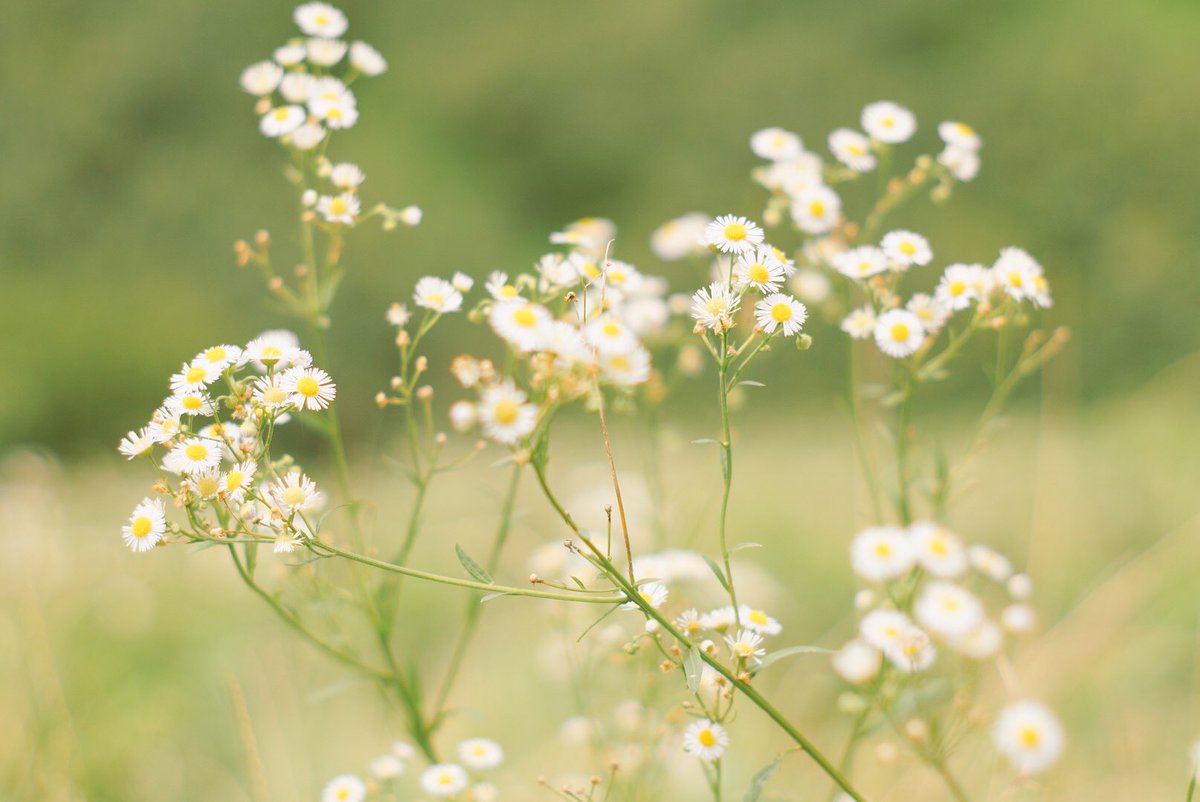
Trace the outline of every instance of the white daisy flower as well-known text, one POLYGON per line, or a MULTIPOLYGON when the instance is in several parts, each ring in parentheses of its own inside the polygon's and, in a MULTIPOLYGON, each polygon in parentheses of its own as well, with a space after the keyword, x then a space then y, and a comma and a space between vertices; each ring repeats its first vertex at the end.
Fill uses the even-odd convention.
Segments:
POLYGON ((423 771, 420 777, 420 784, 425 792, 436 797, 448 797, 457 795, 469 786, 469 778, 465 769, 457 764, 435 764, 423 771))
POLYGON ((737 660, 745 660, 757 664, 767 651, 762 646, 764 641, 763 637, 751 629, 743 628, 734 635, 726 635, 725 640, 732 656, 737 660))
POLYGON ((977 151, 954 146, 948 146, 939 153, 937 160, 955 179, 961 182, 970 182, 978 175, 981 165, 981 161, 977 151))
POLYGON ((470 291, 474 285, 474 279, 470 276, 460 271, 456 271, 451 278, 451 283, 454 288, 464 294, 470 291))
POLYGON ((375 757, 368 765, 368 771, 374 777, 380 780, 392 780, 402 775, 405 767, 403 760, 394 754, 389 753, 375 757))
POLYGON ((294 365, 307 366, 311 360, 311 356, 299 348, 299 339, 293 332, 283 329, 263 331, 259 336, 248 342, 241 356, 241 362, 251 361, 256 370, 264 373, 273 368, 280 369, 294 365))
POLYGON ((907 616, 901 612, 893 610, 874 610, 867 614, 860 623, 859 631, 862 639, 875 648, 884 651, 898 643, 904 634, 914 626, 907 616))
POLYGON ((883 353, 894 358, 904 358, 910 356, 919 349, 925 339, 925 331, 916 315, 904 309, 894 309, 881 314, 877 321, 874 334, 877 345, 883 353))
POLYGON ((297 65, 304 60, 306 54, 306 50, 302 44, 294 40, 287 44, 275 49, 273 53, 273 58, 275 62, 284 67, 289 67, 297 65))
POLYGON ((650 242, 651 249, 657 257, 666 261, 673 261, 705 253, 705 229, 711 217, 705 213, 698 212, 687 214, 664 223, 652 232, 650 242))
POLYGON ((307 512, 319 506, 321 498, 314 481, 298 470, 293 470, 284 476, 281 480, 271 483, 267 489, 268 495, 279 508, 286 514, 291 514, 297 512, 307 512))
POLYGON ((345 192, 335 196, 322 195, 319 199, 316 206, 318 212, 322 214, 327 222, 353 225, 361 207, 360 202, 356 194, 351 192, 345 192))
POLYGON ((933 296, 923 293, 915 293, 906 304, 905 308, 917 316, 928 334, 935 334, 942 328, 951 315, 952 311, 933 296))
POLYGON ((755 132, 750 139, 750 146, 753 153, 761 158, 773 161, 785 161, 798 158, 803 151, 802 141, 797 134, 778 127, 770 127, 755 132))
POLYGON ((956 121, 944 121, 938 125, 938 134, 947 145, 973 151, 979 149, 982 144, 982 140, 974 128, 964 123, 956 121))
POLYGON ((983 265, 956 264, 947 267, 934 292, 935 298, 947 308, 955 311, 965 309, 982 297, 979 290, 980 280, 980 273, 987 270, 983 265))
POLYGON ((1012 565, 1008 558, 996 551, 984 545, 974 545, 968 548, 968 558, 972 568, 994 582, 1001 583, 1006 582, 1012 574, 1012 565))
POLYGON ((365 181, 365 174, 357 164, 344 162, 332 166, 329 176, 331 183, 339 189, 347 191, 352 190, 360 186, 365 181))
POLYGON ((223 344, 210 347, 202 351, 195 356, 191 364, 201 364, 206 366, 212 371, 219 374, 228 366, 237 364, 241 356, 241 349, 236 346, 223 344))
POLYGON ((856 685, 864 684, 877 675, 882 663, 882 655, 880 651, 861 639, 853 639, 844 645, 832 658, 833 667, 836 673, 847 682, 856 685))
POLYGON ((698 612, 695 608, 690 608, 681 614, 675 621, 676 627, 686 636, 690 639, 695 637, 701 633, 705 627, 698 612))
POLYGON ((144 427, 138 431, 129 431, 118 445, 118 452, 130 459, 149 454, 158 441, 153 431, 148 427, 144 427))
POLYGON ((1042 773, 1059 760, 1065 747, 1065 736, 1061 725, 1053 713, 1041 703, 1029 700, 1023 700, 1010 703, 1000 712, 992 731, 993 743, 1021 775, 1032 775, 1042 773))
POLYGON ((391 750, 393 754, 402 760, 410 760, 416 756, 416 749, 410 744, 403 741, 396 741, 392 743, 391 750))
POLYGON ((449 282, 439 278, 428 276, 420 279, 416 284, 413 297, 415 305, 441 313, 447 313, 457 311, 461 308, 463 297, 449 282))
POLYGON ((293 19, 302 32, 309 36, 338 37, 345 33, 349 23, 343 12, 328 4, 320 2, 310 2, 296 8, 293 15, 293 19))
POLYGON ((929 521, 922 521, 911 524, 908 529, 908 536, 919 564, 932 576, 946 579, 960 577, 968 571, 968 556, 966 548, 958 537, 937 523, 929 521))
POLYGON ((954 650, 970 658, 977 660, 987 660, 995 657, 1003 646, 1004 636, 1000 628, 990 620, 984 619, 974 630, 965 636, 952 640, 949 644, 954 650))
POLYGON ((544 331, 540 349, 544 353, 554 355, 556 367, 560 370, 570 370, 573 366, 591 364, 593 357, 593 351, 584 340, 579 330, 573 325, 564 321, 551 321, 544 331))
POLYGON ((483 285, 492 298, 500 301, 513 299, 519 297, 520 293, 514 282, 509 282, 509 276, 506 272, 498 271, 492 271, 483 285))
POLYGON ((1018 603, 1007 606, 1001 613, 1000 620, 1005 630, 1014 634, 1024 634, 1033 630, 1038 622, 1035 610, 1029 604, 1018 603))
POLYGON ((221 489, 221 472, 216 468, 194 472, 183 482, 194 494, 202 499, 213 499, 221 489))
POLYGON ((423 218, 423 212, 421 208, 414 205, 410 205, 401 209, 398 215, 399 220, 406 225, 412 227, 419 225, 423 218))
POLYGON ((890 526, 867 528, 857 535, 851 545, 851 565, 856 575, 869 582, 880 582, 905 576, 916 564, 916 555, 910 540, 900 528, 890 526))
POLYGON ((221 448, 218 444, 198 438, 192 437, 185 439, 174 447, 164 458, 163 466, 166 470, 179 474, 190 474, 212 469, 218 467, 222 457, 221 448))
POLYGON ((243 90, 252 95, 262 97, 270 95, 279 85, 284 73, 280 66, 271 61, 263 61, 249 66, 241 73, 240 84, 243 90))
POLYGON ((555 253, 549 253, 542 256, 538 261, 536 269, 541 278, 541 285, 546 288, 563 288, 575 285, 579 280, 579 275, 572 262, 561 254, 555 253))
POLYGON ((882 143, 895 144, 904 142, 912 137, 917 127, 915 118, 911 111, 893 102, 881 101, 867 105, 862 111, 861 124, 864 131, 872 138, 882 143))
POLYGON ((292 393, 283 386, 282 373, 256 379, 252 387, 252 398, 260 405, 270 410, 282 410, 290 407, 292 403, 292 393))
POLYGON ((671 312, 666 300, 659 296, 636 296, 624 301, 617 310, 623 322, 638 336, 643 337, 660 333, 664 331, 670 319, 671 312))
POLYGON ((257 462, 251 458, 230 466, 222 477, 220 490, 226 497, 230 504, 240 503, 245 498, 247 491, 253 487, 253 483, 257 469, 257 462))
POLYGON ((1034 305, 1041 308, 1050 308, 1053 304, 1048 283, 1044 276, 1040 274, 1034 277, 1034 290, 1031 295, 1031 299, 1034 305))
POLYGON ((609 219, 592 217, 580 219, 569 224, 562 231, 550 233, 549 241, 553 244, 562 244, 574 246, 590 252, 597 257, 602 255, 607 245, 616 236, 616 225, 609 219))
POLYGON ((780 634, 782 630, 781 624, 762 610, 749 607, 748 605, 739 605, 739 612, 742 623, 747 628, 766 636, 772 636, 780 634))
POLYGON ((539 350, 547 326, 552 319, 551 314, 541 305, 520 299, 496 302, 489 312, 488 319, 490 326, 496 334, 508 342, 518 351, 527 352, 539 350))
POLYGON ((178 422, 182 415, 205 417, 211 417, 214 413, 214 406, 207 394, 201 391, 188 391, 184 390, 164 400, 163 408, 169 417, 178 422))
POLYGON ((162 502, 158 499, 145 498, 133 511, 129 524, 124 526, 122 530, 125 545, 135 552, 145 552, 156 546, 166 532, 166 522, 162 502))
POLYGON ((279 90, 284 99, 293 104, 306 103, 313 92, 317 79, 308 72, 288 72, 280 82, 279 90))
POLYGON ((403 328, 409 322, 411 315, 405 304, 398 303, 392 303, 385 314, 385 319, 390 325, 403 328))
POLYGON ((295 131, 305 120, 305 114, 304 109, 296 105, 285 105, 267 111, 260 119, 260 131, 269 138, 277 138, 295 131))
POLYGON ((834 269, 848 278, 860 280, 885 272, 888 268, 887 256, 882 249, 872 246, 862 246, 834 254, 830 260, 834 269))
MULTIPOLYGON (((145 428, 151 438, 157 443, 164 443, 174 438, 181 430, 181 416, 183 412, 178 406, 175 398, 169 398, 165 404, 153 413, 149 422, 145 428)), ((197 414, 211 415, 212 411, 210 406, 207 412, 197 412, 197 414)))
POLYGON ((452 403, 447 412, 451 427, 456 431, 465 433, 471 431, 475 426, 478 420, 478 412, 475 405, 468 401, 460 400, 452 403))
POLYGON ((504 754, 501 746, 493 740, 482 738, 472 738, 463 741, 458 745, 457 752, 460 761, 466 768, 474 770, 487 770, 496 768, 503 762, 504 754))
POLYGON ((885 657, 898 669, 903 673, 917 673, 928 669, 936 660, 937 652, 928 634, 918 627, 910 625, 895 641, 883 650, 885 657))
POLYGON ((833 291, 832 284, 827 276, 819 270, 806 268, 795 272, 789 281, 789 286, 797 297, 802 301, 809 304, 820 304, 830 299, 833 291))
POLYGON ((697 290, 692 297, 691 316, 705 327, 718 332, 733 325, 733 316, 739 306, 740 298, 722 282, 714 282, 708 287, 697 290))
POLYGON ((779 293, 775 293, 761 300, 755 305, 756 324, 768 334, 774 333, 777 328, 781 328, 783 336, 789 337, 799 333, 807 316, 807 311, 804 305, 791 296, 779 293))
MULTIPOLYGON (((662 582, 648 582, 638 587, 638 594, 643 601, 647 603, 653 608, 657 609, 667 602, 669 594, 668 588, 662 582)), ((640 608, 635 602, 631 601, 623 603, 623 608, 633 610, 639 610, 640 608)))
POLYGON ((764 168, 759 168, 752 173, 752 177, 759 183, 773 192, 779 192, 794 198, 809 189, 822 185, 824 165, 820 157, 813 153, 804 152, 796 159, 774 162, 764 168))
POLYGON ((841 199, 832 189, 821 184, 806 189, 793 197, 791 208, 791 216, 798 229, 808 234, 823 234, 833 229, 839 221, 841 214, 841 199))
POLYGON ((639 343, 637 338, 629 328, 611 315, 605 314, 589 321, 582 331, 585 341, 602 353, 609 354, 629 353, 638 347, 639 343))
POLYGON ((325 410, 336 396, 336 387, 331 378, 326 372, 318 368, 291 368, 282 375, 280 385, 289 395, 289 403, 301 410, 325 410))
POLYGON ((615 289, 624 293, 636 292, 640 287, 643 281, 643 275, 632 265, 617 259, 607 259, 603 267, 602 272, 606 288, 611 291, 615 289))
POLYGON ((345 42, 337 39, 318 37, 314 37, 305 43, 308 61, 316 66, 327 67, 332 66, 338 63, 346 53, 347 47, 345 42))
POLYGON ((352 775, 340 775, 332 779, 322 791, 321 802, 363 802, 367 796, 368 790, 366 785, 359 777, 352 775))
POLYGON ((922 236, 913 232, 904 230, 896 230, 885 235, 881 242, 881 248, 894 267, 898 268, 902 271, 914 265, 921 266, 928 264, 933 256, 928 240, 922 236))
POLYGON ((708 762, 719 760, 729 743, 729 736, 723 727, 718 723, 704 719, 693 722, 686 728, 683 738, 683 745, 686 752, 708 762))
POLYGON ((383 56, 373 46, 361 41, 356 41, 351 44, 349 49, 350 61, 353 68, 364 75, 371 77, 378 76, 387 70, 387 63, 383 56))
POLYGON ((601 354, 599 364, 602 378, 606 383, 623 387, 635 386, 644 383, 649 379, 651 367, 651 358, 649 352, 640 346, 626 353, 617 353, 601 354))
POLYGON ((992 274, 996 285, 1013 298, 1019 301, 1030 297, 1037 291, 1036 279, 1042 275, 1042 268, 1030 254, 1021 248, 1009 247, 1001 250, 1000 256, 992 267, 992 274))
POLYGON ((292 147, 302 151, 313 150, 325 137, 326 131, 319 123, 307 122, 284 138, 292 147))
POLYGON ((733 607, 728 605, 707 612, 701 616, 701 621, 705 629, 715 630, 719 632, 724 632, 733 627, 736 623, 736 616, 733 607))
POLYGON ((779 289, 785 277, 785 269, 774 248, 768 245, 762 245, 752 251, 747 251, 741 254, 734 265, 735 286, 739 288, 751 286, 763 293, 773 292, 779 289))
POLYGON ((532 432, 537 424, 537 405, 526 403, 526 395, 509 380, 487 388, 482 393, 479 405, 479 418, 485 434, 499 443, 513 445, 532 432))
POLYGON ((170 388, 173 393, 178 394, 192 392, 203 392, 205 388, 221 377, 221 370, 215 370, 205 361, 194 361, 190 363, 184 363, 180 371, 170 377, 170 388))
POLYGON ((846 333, 854 339, 866 339, 874 334, 877 324, 877 317, 871 305, 865 305, 850 312, 842 321, 840 325, 841 330, 846 333))
POLYGON ((761 244, 764 239, 764 233, 761 227, 744 217, 733 215, 723 215, 713 220, 706 226, 704 234, 706 243, 724 253, 742 253, 752 249, 761 244))
POLYGON ((828 139, 828 143, 830 150, 838 161, 855 172, 864 173, 873 170, 877 165, 877 158, 872 151, 870 139, 859 132, 848 128, 838 128, 831 132, 828 139))
POLYGON ((927 584, 914 604, 913 611, 916 618, 925 629, 947 640, 953 640, 966 637, 978 628, 984 621, 984 608, 974 595, 957 585, 947 582, 935 581, 927 584))

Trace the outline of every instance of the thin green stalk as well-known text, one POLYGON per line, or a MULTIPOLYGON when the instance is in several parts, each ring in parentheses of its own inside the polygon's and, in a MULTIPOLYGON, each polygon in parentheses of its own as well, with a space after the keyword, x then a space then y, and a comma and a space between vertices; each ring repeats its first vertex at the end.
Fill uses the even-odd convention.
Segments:
POLYGON ((909 447, 909 429, 911 425, 912 402, 914 387, 914 379, 906 374, 903 380, 904 384, 898 408, 895 439, 897 481, 897 511, 903 525, 909 525, 912 521, 910 502, 909 447))
POLYGON ((724 565, 726 583, 734 613, 736 622, 740 627, 740 612, 736 592, 726 534, 728 508, 732 482, 732 450, 727 375, 729 364, 727 349, 727 330, 722 330, 719 366, 719 402, 722 426, 721 460, 723 491, 719 522, 719 543, 724 565))
POLYGON ((879 485, 867 447, 862 425, 861 412, 856 384, 856 351, 854 339, 847 338, 848 344, 846 398, 846 403, 854 434, 855 445, 860 467, 866 482, 875 520, 882 523, 883 515, 879 485))
POLYGON ((398 574, 441 584, 483 591, 496 594, 596 604, 612 604, 627 601, 623 596, 594 596, 586 594, 566 593, 559 593, 492 584, 446 576, 397 565, 338 548, 327 542, 313 539, 308 541, 309 545, 319 552, 324 552, 372 567, 398 574))
MULTIPOLYGON (((483 606, 477 599, 471 597, 466 608, 465 619, 450 659, 445 670, 441 685, 435 698, 434 713, 431 729, 437 727, 445 716, 445 706, 462 665, 465 656, 476 629, 483 606)), ((508 488, 502 506, 500 522, 492 548, 485 566, 489 574, 494 574, 499 564, 500 556, 510 531, 523 465, 514 464, 508 488)))
POLYGON ((695 646, 671 621, 646 601, 637 590, 624 576, 583 533, 549 488, 542 467, 534 462, 535 473, 548 501, 568 526, 592 552, 595 562, 624 593, 626 598, 637 606, 685 649, 696 648, 702 660, 723 676, 775 722, 804 751, 856 802, 868 802, 865 798, 816 746, 810 741, 772 704, 747 682, 709 654, 695 646))
POLYGON ((1197 778, 1194 772, 1192 777, 1189 782, 1186 795, 1185 802, 1193 802, 1197 785, 1197 778))
POLYGON ((944 760, 940 758, 932 758, 927 761, 939 774, 950 792, 957 802, 969 802, 969 798, 965 791, 950 771, 944 760))

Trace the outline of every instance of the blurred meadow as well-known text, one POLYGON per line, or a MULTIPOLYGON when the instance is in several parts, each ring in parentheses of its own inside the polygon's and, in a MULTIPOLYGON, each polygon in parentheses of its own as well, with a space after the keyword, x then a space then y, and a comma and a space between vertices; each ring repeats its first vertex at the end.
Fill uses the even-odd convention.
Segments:
MULTIPOLYGON (((983 171, 941 210, 917 201, 895 219, 928 235, 940 261, 990 261, 1001 246, 1020 243, 1045 264, 1056 298, 1045 320, 1072 328, 1073 342, 1020 396, 973 461, 949 524, 1007 552, 1034 577, 1042 634, 1017 649, 1023 684, 1061 712, 1071 743, 1046 797, 1057 802, 1182 798, 1189 743, 1200 734, 1200 351, 1200 223, 1195 196, 1200 174, 1200 5, 1186 0, 1007 2, 720 3, 697 0, 487 3, 417 0, 390 4, 342 3, 352 27, 390 60, 389 72, 356 89, 369 124, 342 134, 337 145, 366 170, 365 197, 424 208, 422 225, 390 233, 365 225, 348 245, 348 274, 333 313, 331 363, 356 474, 378 541, 392 544, 407 513, 408 487, 387 461, 396 427, 370 401, 394 370, 395 350, 382 314, 421 274, 526 269, 546 248, 546 234, 583 215, 610 216, 619 227, 616 254, 690 293, 697 271, 653 258, 647 237, 662 220, 693 210, 760 215, 765 194, 750 181, 749 133, 772 124, 796 130, 814 150, 832 126, 854 125, 863 103, 889 97, 915 110, 927 148, 939 119, 968 120, 984 136, 983 171)), ((11 381, 0 402, 0 800, 313 800, 329 776, 361 767, 401 734, 397 711, 290 634, 238 581, 220 550, 129 555, 119 529, 152 476, 127 466, 113 446, 160 402, 178 362, 213 342, 239 342, 289 321, 266 304, 258 275, 234 267, 232 241, 268 228, 280 253, 296 253, 294 210, 279 148, 259 135, 238 73, 292 35, 291 2, 171 1, 11 3, 0 31, 6 188, 0 200, 0 361, 11 381)), ((836 646, 852 627, 847 542, 869 516, 840 395, 842 349, 827 326, 808 354, 776 353, 756 369, 769 387, 743 399, 735 421, 740 459, 731 515, 742 539, 766 544, 737 558, 776 600, 789 642, 836 646)), ((597 771, 596 757, 560 744, 558 725, 583 711, 561 667, 589 613, 517 599, 490 601, 455 701, 463 709, 450 730, 501 738, 512 757, 499 775, 507 799, 542 798, 533 778, 597 771)), ((709 546, 720 477, 715 456, 690 442, 717 430, 711 389, 702 379, 669 405, 674 423, 660 432, 667 508, 650 509, 646 422, 627 418, 614 424, 614 447, 630 488, 636 548, 656 548, 651 519, 671 521, 671 544, 709 546)), ((415 564, 457 574, 453 545, 485 550, 504 482, 485 454, 455 483, 435 484, 415 564)), ((811 671, 810 655, 765 679, 771 694, 834 749, 846 726, 829 671, 811 671)), ((445 660, 445 636, 470 600, 452 590, 409 583, 403 643, 424 661, 445 660)), ((606 474, 595 422, 579 415, 555 445, 567 498, 602 498, 606 474)), ((969 375, 917 420, 923 438, 965 450, 985 388, 969 375)), ((923 767, 906 757, 886 767, 864 752, 858 770, 877 802, 942 798, 923 767)), ((500 576, 519 583, 536 548, 563 535, 530 482, 500 576)), ((783 747, 748 707, 730 727, 742 744, 728 786, 736 791, 783 747)), ((802 759, 791 760, 768 792, 824 800, 828 783, 802 759)), ((456 319, 427 348, 439 389, 471 328, 456 319)), ((599 685, 599 701, 666 695, 648 655, 642 687, 599 685)), ((955 763, 963 776, 997 774, 985 737, 975 736, 955 763)), ((694 767, 672 754, 663 770, 700 781, 694 767)), ((317 450, 314 435, 288 432, 298 451, 317 450)), ((998 782, 977 799, 1018 799, 998 782)))

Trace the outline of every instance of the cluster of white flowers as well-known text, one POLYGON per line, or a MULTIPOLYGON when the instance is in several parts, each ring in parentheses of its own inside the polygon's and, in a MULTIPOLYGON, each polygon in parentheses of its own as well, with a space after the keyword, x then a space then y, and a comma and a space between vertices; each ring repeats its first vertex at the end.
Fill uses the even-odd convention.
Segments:
MULTIPOLYGON (((425 793, 438 798, 458 797, 468 799, 472 802, 494 802, 499 796, 498 788, 492 782, 472 777, 472 773, 487 772, 501 765, 504 758, 503 748, 494 741, 483 738, 469 738, 459 743, 457 749, 458 763, 441 763, 430 765, 421 772, 418 779, 419 785, 425 793)), ((370 798, 378 798, 378 792, 385 790, 394 791, 399 778, 405 773, 408 764, 415 756, 415 748, 403 741, 396 741, 390 750, 372 760, 368 768, 370 779, 365 780, 354 774, 339 775, 328 782, 322 793, 322 802, 363 802, 370 798)))
POLYGON ((753 305, 755 327, 768 335, 779 333, 786 337, 798 335, 807 317, 807 308, 792 296, 779 291, 785 282, 795 271, 795 264, 783 252, 764 242, 764 232, 760 226, 744 217, 725 214, 709 222, 703 230, 704 242, 712 250, 726 257, 723 264, 719 255, 715 269, 719 279, 695 292, 691 300, 691 315, 696 320, 696 332, 711 331, 720 333, 734 327, 736 316, 749 292, 754 291, 762 297, 753 305))
MULTIPOLYGON (((872 586, 857 595, 856 604, 862 615, 857 636, 842 647, 833 657, 834 670, 846 681, 856 686, 878 685, 881 673, 889 668, 898 677, 930 671, 937 663, 940 645, 972 661, 995 660, 1004 650, 1005 635, 1027 634, 1035 625, 1036 617, 1028 602, 1033 584, 1027 575, 1014 573, 1010 560, 986 545, 966 545, 957 535, 935 522, 921 520, 903 529, 891 526, 871 527, 859 533, 850 546, 851 561, 854 572, 872 586), (989 616, 984 598, 987 593, 1002 598, 999 614, 989 616)), ((1030 719, 1033 723, 1013 724, 1003 713, 996 729, 996 743, 1021 772, 1036 772, 1049 766, 1062 750, 1062 738, 1052 715, 1039 705, 1035 714, 1027 703, 1020 720, 1030 719), (1036 727, 1040 740, 1031 735, 1009 738, 1010 730, 1036 727)))
MULTIPOLYGON (((289 421, 293 412, 325 410, 336 396, 336 387, 326 372, 312 365, 311 355, 300 347, 295 334, 285 330, 269 330, 242 347, 224 344, 204 349, 169 378, 170 394, 143 428, 128 433, 117 449, 128 458, 145 457, 158 464, 165 478, 155 487, 161 494, 173 496, 175 504, 196 516, 211 507, 220 518, 220 528, 249 526, 267 529, 256 535, 274 540, 276 552, 291 552, 301 532, 308 532, 306 514, 319 508, 324 501, 314 482, 285 460, 272 460, 268 450, 273 430, 289 421), (169 475, 179 476, 177 487, 170 484, 169 475)), ((149 551, 169 532, 162 498, 146 498, 137 506, 123 532, 125 543, 136 552, 149 551)))

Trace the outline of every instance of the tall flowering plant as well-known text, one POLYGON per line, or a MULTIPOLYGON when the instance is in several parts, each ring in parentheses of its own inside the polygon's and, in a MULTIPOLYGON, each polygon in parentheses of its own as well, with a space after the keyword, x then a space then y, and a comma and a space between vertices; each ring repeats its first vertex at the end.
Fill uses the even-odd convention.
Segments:
POLYGON ((359 519, 325 342, 342 276, 342 252, 353 229, 377 218, 386 230, 420 223, 419 208, 362 203, 363 169, 329 157, 332 139, 360 118, 352 83, 386 71, 384 56, 364 42, 346 42, 346 15, 325 3, 307 3, 294 12, 300 34, 241 74, 263 135, 280 142, 297 206, 299 266, 281 274, 266 231, 236 246, 237 263, 259 269, 270 295, 306 329, 307 344, 290 330, 268 330, 248 343, 212 345, 181 364, 149 422, 120 441, 120 453, 150 465, 155 480, 122 532, 134 552, 191 544, 227 551, 234 573, 300 637, 377 687, 399 709, 408 738, 370 762, 366 775, 339 774, 323 790, 324 800, 391 799, 407 792, 407 763, 421 761, 416 783, 427 796, 484 802, 500 794, 489 773, 505 759, 498 741, 472 737, 449 748, 442 738, 457 680, 487 600, 516 596, 596 611, 580 638, 587 655, 617 655, 633 675, 662 675, 664 709, 618 707, 611 722, 579 715, 564 722, 563 740, 589 743, 607 759, 588 782, 544 783, 547 791, 570 800, 678 796, 677 779, 653 758, 679 749, 690 755, 715 801, 730 790, 725 763, 740 752, 728 725, 743 709, 756 708, 789 748, 755 774, 744 797, 754 801, 789 754, 802 753, 829 777, 831 794, 861 802, 871 797, 853 772, 858 748, 890 731, 938 776, 953 799, 968 800, 979 782, 952 770, 957 747, 982 728, 1026 784, 1053 766, 1065 745, 1056 714, 1021 688, 1008 656, 1012 643, 1036 627, 1031 580, 997 550, 954 533, 948 519, 963 463, 921 445, 917 410, 956 364, 984 353, 992 385, 977 439, 1020 384, 1064 346, 1067 332, 1032 328, 1052 300, 1042 268, 1027 251, 1005 248, 992 264, 953 262, 934 274, 934 248, 918 232, 886 229, 890 212, 925 193, 939 204, 979 171, 981 136, 961 122, 939 124, 941 150, 898 172, 893 167, 918 126, 913 113, 893 102, 872 103, 862 111, 861 131, 839 127, 828 136, 829 162, 781 127, 753 134, 751 151, 765 161, 752 175, 769 193, 762 216, 689 214, 662 225, 650 238, 657 257, 696 263, 698 290, 670 295, 666 281, 613 256, 617 229, 606 219, 577 220, 549 237, 554 248, 521 271, 420 277, 409 300, 382 310, 398 350, 395 371, 375 398, 380 409, 400 415, 410 517, 400 533, 373 531, 359 519), (734 421, 742 389, 795 366, 796 353, 766 362, 768 353, 838 347, 846 353, 846 399, 871 508, 870 525, 847 539, 850 564, 863 585, 852 595, 858 623, 833 647, 788 639, 737 555, 762 544, 730 542, 730 498, 736 489, 734 421), (679 522, 636 519, 623 499, 619 455, 608 420, 627 412, 659 429, 664 398, 706 384, 719 414, 719 428, 697 446, 715 449, 722 490, 708 550, 682 549, 679 522), (486 449, 500 450, 508 475, 486 557, 455 549, 464 573, 447 576, 410 566, 430 487, 486 449), (836 705, 848 718, 840 751, 787 716, 762 688, 761 675, 777 662, 821 652, 844 687, 836 705), (590 531, 559 496, 551 436, 566 413, 595 419, 612 494, 604 531, 590 531), (404 580, 454 585, 472 594, 438 671, 400 654, 405 634, 398 620, 404 580), (263 558, 317 572, 325 583, 305 586, 314 595, 341 579, 369 638, 315 623, 259 577, 263 558), (498 582, 522 480, 534 483, 559 522, 525 582, 498 582), (446 366, 462 390, 449 405, 435 398, 423 349, 445 317, 457 314, 478 325, 484 348, 503 347, 503 361, 465 353, 446 366), (296 419, 312 424, 327 440, 336 483, 321 487, 281 446, 296 419), (838 189, 874 173, 875 195, 856 218, 838 189), (993 668, 1011 699, 997 709, 979 693, 981 675, 993 668), (658 551, 634 551, 638 529, 656 531, 658 551), (867 371, 886 376, 885 390, 865 394, 867 371), (882 444, 868 418, 891 419, 882 444))

